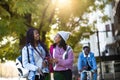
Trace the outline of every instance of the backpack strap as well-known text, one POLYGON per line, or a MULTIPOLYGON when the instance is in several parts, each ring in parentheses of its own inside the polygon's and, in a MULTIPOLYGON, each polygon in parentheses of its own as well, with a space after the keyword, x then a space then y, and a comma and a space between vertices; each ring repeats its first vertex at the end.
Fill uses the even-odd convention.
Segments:
MULTIPOLYGON (((67 46, 67 48, 65 52, 64 52, 62 57, 63 59, 67 59, 68 57, 68 53, 71 48, 70 46, 67 46)), ((55 48, 52 48, 53 52, 52 50, 53 54, 52 55, 54 59, 55 57, 55 48)))
MULTIPOLYGON (((28 63, 30 63, 30 59, 29 52, 28 45, 26 45, 27 51, 28 63)), ((21 60, 22 58, 22 53, 21 55, 21 60)), ((23 63, 22 61, 22 65, 23 67, 23 63)))
POLYGON ((29 52, 28 45, 26 45, 27 49, 28 61, 30 64, 30 59, 29 52))
POLYGON ((55 57, 55 48, 53 48, 53 55, 52 55, 54 59, 55 57))
POLYGON ((68 53, 71 48, 70 46, 67 46, 67 48, 62 57, 63 59, 67 59, 68 57, 68 53))

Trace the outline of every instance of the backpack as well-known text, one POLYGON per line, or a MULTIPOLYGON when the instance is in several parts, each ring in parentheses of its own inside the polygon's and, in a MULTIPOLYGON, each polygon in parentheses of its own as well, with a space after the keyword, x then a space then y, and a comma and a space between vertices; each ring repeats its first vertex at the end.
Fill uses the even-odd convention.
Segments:
MULTIPOLYGON (((16 66, 18 71, 18 75, 23 78, 27 78, 29 73, 29 70, 23 67, 22 60, 22 52, 20 56, 16 58, 16 66)), ((28 61, 30 63, 29 57, 29 53, 28 46, 26 46, 27 48, 28 61)))

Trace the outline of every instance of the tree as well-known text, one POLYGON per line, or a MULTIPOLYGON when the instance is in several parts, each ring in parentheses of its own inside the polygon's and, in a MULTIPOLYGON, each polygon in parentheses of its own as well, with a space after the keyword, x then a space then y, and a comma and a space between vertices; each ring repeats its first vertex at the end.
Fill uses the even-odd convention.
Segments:
POLYGON ((33 1, 21 0, 1 0, 0 3, 0 13, 1 11, 0 16, 0 41, 4 39, 4 38, 9 36, 10 37, 14 37, 15 41, 16 39, 16 44, 11 44, 11 42, 5 43, 7 44, 2 45, 2 42, 0 45, 1 57, 1 61, 3 58, 4 57, 8 59, 8 60, 15 59, 16 56, 19 54, 16 53, 19 53, 19 40, 21 40, 21 36, 24 36, 29 24, 29 20, 27 20, 31 17, 28 18, 27 16, 33 11, 34 7, 33 1), (17 55, 15 56, 12 55, 17 55))
POLYGON ((88 7, 93 5, 94 7, 94 0, 70 0, 67 2, 62 2, 62 3, 59 1, 68 1, 66 0, 1 0, 0 3, 0 41, 2 41, 4 37, 11 36, 9 37, 14 37, 15 41, 16 39, 16 44, 12 44, 12 47, 6 43, 8 46, 2 45, 0 42, 0 49, 1 55, 5 54, 1 59, 4 57, 5 57, 8 59, 15 59, 15 57, 10 56, 12 57, 7 56, 10 50, 6 50, 7 46, 11 51, 11 55, 13 55, 12 53, 16 54, 16 52, 14 52, 14 49, 17 48, 18 52, 20 47, 25 41, 25 33, 27 29, 31 27, 35 27, 39 29, 41 35, 40 36, 42 40, 42 41, 46 41, 46 35, 51 29, 51 25, 55 24, 57 23, 59 28, 57 29, 60 30, 66 30, 74 33, 70 40, 74 41, 74 38, 76 38, 76 40, 74 43, 70 43, 72 46, 74 48, 81 38, 83 30, 91 31, 91 28, 85 27, 80 26, 81 19, 82 21, 83 22, 87 20, 82 19, 82 15, 87 11, 88 13, 88 7), (79 28, 76 33, 76 28, 78 27, 79 28), (7 54, 6 54, 2 51, 8 52, 7 54), (78 20, 77 21, 74 19, 78 18, 78 20), (18 44, 18 47, 16 47, 15 46, 18 44), (5 46, 6 48, 2 47, 5 46), (64 3, 66 4, 63 4, 64 3))
MULTIPOLYGON (((56 10, 59 11, 55 13, 57 13, 56 16, 56 21, 58 26, 55 28, 59 30, 64 30, 69 31, 73 34, 72 35, 69 40, 68 42, 72 47, 73 48, 75 53, 79 53, 80 52, 82 48, 80 44, 79 45, 80 40, 82 40, 84 38, 89 38, 89 36, 83 36, 84 33, 90 33, 90 35, 93 34, 96 29, 94 25, 95 25, 97 21, 95 20, 90 24, 88 24, 89 20, 88 18, 90 17, 88 17, 84 18, 83 16, 84 14, 88 14, 99 10, 99 11, 104 15, 100 17, 103 22, 103 23, 109 20, 109 17, 108 16, 104 14, 104 8, 106 5, 111 3, 111 0, 106 0, 108 1, 101 0, 91 1, 91 3, 89 3, 86 1, 78 0, 82 3, 84 4, 78 6, 75 4, 77 6, 75 9, 75 6, 73 10, 76 10, 72 12, 71 8, 67 7, 67 9, 63 10, 65 9, 61 9, 65 7, 64 5, 62 8, 56 10), (87 9, 86 7, 87 5, 87 9), (76 9, 77 7, 78 9, 76 9), (81 7, 82 9, 80 9, 81 7), (80 10, 78 10, 79 8, 80 10)), ((78 55, 75 54, 76 58, 78 55)))

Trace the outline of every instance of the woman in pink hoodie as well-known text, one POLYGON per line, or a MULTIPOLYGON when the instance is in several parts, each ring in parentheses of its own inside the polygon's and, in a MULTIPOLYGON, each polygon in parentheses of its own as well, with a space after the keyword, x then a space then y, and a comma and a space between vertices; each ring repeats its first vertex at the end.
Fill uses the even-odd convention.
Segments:
MULTIPOLYGON (((66 42, 69 37, 70 33, 65 31, 59 31, 56 35, 54 39, 54 44, 50 46, 50 52, 52 59, 54 75, 54 80, 72 80, 72 71, 73 61, 74 59, 73 52, 72 48, 68 45, 67 46, 66 42)), ((51 70, 52 72, 52 67, 51 70)))

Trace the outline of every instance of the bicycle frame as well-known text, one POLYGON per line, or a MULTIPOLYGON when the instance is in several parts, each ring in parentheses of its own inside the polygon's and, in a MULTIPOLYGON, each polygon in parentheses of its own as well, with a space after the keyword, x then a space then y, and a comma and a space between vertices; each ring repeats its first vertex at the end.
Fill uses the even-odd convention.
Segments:
POLYGON ((87 74, 86 78, 88 79, 86 80, 92 80, 92 75, 91 71, 83 70, 82 72, 87 74))

